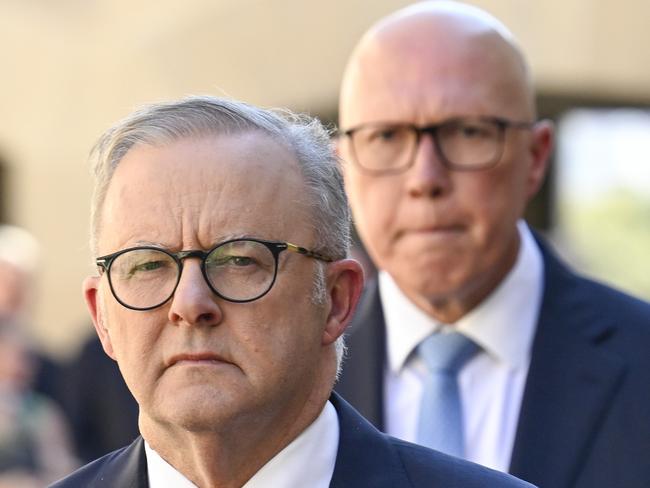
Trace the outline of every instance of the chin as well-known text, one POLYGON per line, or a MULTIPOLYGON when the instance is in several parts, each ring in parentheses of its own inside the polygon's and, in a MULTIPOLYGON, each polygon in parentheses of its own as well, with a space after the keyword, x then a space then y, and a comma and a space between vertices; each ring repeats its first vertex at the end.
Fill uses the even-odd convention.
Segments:
POLYGON ((180 399, 180 395, 175 398, 168 401, 161 405, 158 417, 165 422, 191 432, 202 432, 219 430, 220 426, 227 425, 231 416, 230 413, 237 410, 232 403, 223 398, 215 398, 211 395, 187 395, 180 399))
POLYGON ((414 284, 419 283, 418 287, 428 288, 432 286, 447 288, 453 283, 462 281, 462 276, 467 276, 470 259, 467 255, 456 250, 431 250, 425 249, 418 253, 414 253, 399 260, 408 263, 407 267, 401 266, 397 267, 398 273, 391 273, 395 275, 399 274, 406 280, 414 284))

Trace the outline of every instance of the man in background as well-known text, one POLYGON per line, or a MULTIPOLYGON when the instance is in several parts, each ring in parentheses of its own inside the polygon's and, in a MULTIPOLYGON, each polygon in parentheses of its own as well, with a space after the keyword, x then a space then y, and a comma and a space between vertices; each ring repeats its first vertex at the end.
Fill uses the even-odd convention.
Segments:
MULTIPOLYGON (((78 354, 67 364, 62 364, 37 351, 31 350, 34 377, 32 381, 34 390, 56 401, 62 410, 70 427, 75 453, 81 461, 87 462, 120 447, 137 437, 137 405, 126 387, 115 362, 106 357, 94 331, 93 338, 86 342, 78 354)), ((0 225, 0 317, 23 328, 28 326, 32 320, 36 294, 36 274, 41 260, 39 243, 26 229, 10 225, 0 225)))
MULTIPOLYGON (((0 227, 0 316, 8 322, 22 328, 29 327, 34 315, 34 304, 37 296, 36 283, 36 274, 41 261, 40 247, 37 241, 31 233, 20 227, 3 223, 0 227)), ((44 395, 55 401, 61 406, 64 402, 63 369, 60 364, 41 352, 32 351, 33 359, 33 387, 35 391, 44 395)), ((29 335, 29 331, 25 330, 22 334, 29 335)))
POLYGON ((642 454, 650 449, 650 319, 650 305, 576 275, 556 258, 549 246, 522 221, 524 209, 544 180, 553 138, 551 122, 537 120, 530 71, 516 42, 505 26, 482 10, 456 2, 423 1, 393 14, 374 25, 359 42, 350 59, 341 85, 339 151, 345 162, 345 178, 357 229, 380 274, 367 288, 349 334, 349 355, 337 390, 377 426, 391 434, 473 460, 548 488, 646 486, 650 475, 650 465, 642 454))
POLYGON ((13 225, 3 224, 0 227, 0 315, 16 321, 27 321, 31 320, 34 294, 34 274, 39 264, 40 254, 39 246, 35 238, 25 229, 13 225))

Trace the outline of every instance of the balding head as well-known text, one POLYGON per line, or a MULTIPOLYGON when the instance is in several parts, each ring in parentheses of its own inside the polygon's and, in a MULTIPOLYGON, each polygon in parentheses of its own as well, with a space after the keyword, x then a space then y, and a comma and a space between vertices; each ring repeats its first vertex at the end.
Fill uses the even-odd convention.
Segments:
POLYGON ((338 148, 344 164, 347 189, 358 231, 377 267, 389 273, 411 301, 440 321, 454 322, 483 300, 501 281, 515 262, 519 243, 517 224, 528 202, 542 183, 551 142, 551 126, 545 122, 536 123, 532 89, 527 66, 511 33, 499 21, 479 9, 455 2, 425 1, 396 12, 373 26, 358 44, 349 61, 341 87, 340 126, 345 133, 338 148))
POLYGON ((461 88, 485 92, 483 103, 472 111, 493 112, 501 104, 509 111, 503 115, 519 118, 533 118, 535 113, 529 71, 512 33, 498 20, 480 9, 455 2, 439 1, 424 1, 398 11, 375 24, 363 37, 356 47, 348 63, 342 82, 340 103, 341 127, 345 128, 379 117, 371 108, 384 107, 382 97, 393 96, 398 92, 407 99, 402 102, 394 101, 408 110, 407 104, 414 98, 420 100, 414 106, 426 102, 423 110, 437 102, 450 116, 460 114, 465 108, 456 104, 449 106, 447 87, 453 92, 460 79, 466 82, 461 88), (364 106, 365 94, 369 94, 368 107, 364 106), (355 103, 361 97, 361 104, 355 103))

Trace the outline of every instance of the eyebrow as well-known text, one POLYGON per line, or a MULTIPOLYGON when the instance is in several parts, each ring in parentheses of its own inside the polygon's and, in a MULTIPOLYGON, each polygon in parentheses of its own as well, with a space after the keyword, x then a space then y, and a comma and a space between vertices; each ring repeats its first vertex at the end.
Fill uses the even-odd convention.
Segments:
MULTIPOLYGON (((272 239, 267 239, 257 235, 249 233, 233 233, 229 234, 222 234, 211 240, 211 244, 207 247, 211 248, 221 243, 236 239, 244 239, 249 238, 267 240, 274 240, 272 239)), ((174 249, 177 246, 164 243, 145 240, 138 240, 133 243, 133 246, 147 246, 156 247, 168 250, 174 249)))
POLYGON ((168 246, 162 243, 158 242, 143 240, 138 240, 133 243, 134 246, 148 246, 164 248, 167 249, 172 247, 168 246))

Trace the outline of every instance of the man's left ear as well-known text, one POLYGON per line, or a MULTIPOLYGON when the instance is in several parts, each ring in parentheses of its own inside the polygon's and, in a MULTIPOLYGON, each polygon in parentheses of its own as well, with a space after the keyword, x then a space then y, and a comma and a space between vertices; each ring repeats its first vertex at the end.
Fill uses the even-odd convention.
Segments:
POLYGON ((342 335, 350 322, 352 318, 362 292, 364 282, 363 269, 357 261, 350 259, 343 259, 327 265, 326 277, 328 298, 328 314, 322 338, 324 346, 334 343, 338 337, 342 335))
POLYGON ((527 182, 527 196, 529 200, 538 192, 544 180, 548 168, 550 155, 553 148, 554 136, 554 127, 553 122, 547 119, 543 119, 536 123, 532 130, 532 136, 529 149, 530 153, 530 165, 527 182))

